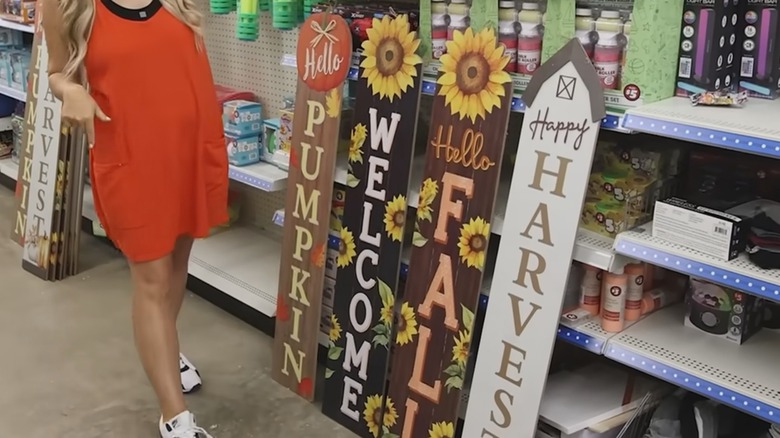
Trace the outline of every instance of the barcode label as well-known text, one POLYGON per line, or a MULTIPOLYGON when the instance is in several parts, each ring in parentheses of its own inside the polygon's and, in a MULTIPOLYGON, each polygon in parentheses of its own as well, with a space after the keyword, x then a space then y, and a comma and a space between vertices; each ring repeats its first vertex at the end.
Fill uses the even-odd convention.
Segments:
POLYGON ((743 57, 741 63, 740 74, 742 77, 751 78, 753 77, 754 65, 754 58, 750 57, 743 57))
POLYGON ((691 78, 691 71, 692 63, 690 58, 680 58, 678 73, 678 77, 683 78, 691 78))
POLYGON ((714 228, 714 232, 718 234, 724 235, 728 235, 728 231, 727 228, 715 226, 717 227, 714 228))

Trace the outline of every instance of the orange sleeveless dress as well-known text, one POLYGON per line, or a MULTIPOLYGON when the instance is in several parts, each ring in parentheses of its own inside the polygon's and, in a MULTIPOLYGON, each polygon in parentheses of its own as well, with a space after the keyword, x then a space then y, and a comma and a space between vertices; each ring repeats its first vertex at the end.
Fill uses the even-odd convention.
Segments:
POLYGON ((95 143, 90 152, 90 168, 95 205, 98 216, 108 235, 129 260, 136 262, 155 260, 171 253, 177 238, 182 235, 205 237, 211 227, 225 222, 227 217, 228 166, 219 106, 205 49, 197 49, 194 32, 164 9, 158 0, 143 9, 126 9, 108 0, 95 0, 94 24, 87 48, 85 66, 92 96, 112 121, 108 122, 95 121, 95 143))

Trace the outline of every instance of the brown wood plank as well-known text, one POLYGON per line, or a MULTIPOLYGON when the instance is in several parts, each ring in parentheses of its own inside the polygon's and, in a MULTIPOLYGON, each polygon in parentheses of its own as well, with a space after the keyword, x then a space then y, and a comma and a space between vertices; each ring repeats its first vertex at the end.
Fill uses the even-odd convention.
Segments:
POLYGON ((478 38, 469 27, 456 41, 464 41, 463 45, 448 48, 448 54, 443 57, 433 109, 425 169, 407 286, 396 316, 396 346, 392 361, 388 403, 393 403, 397 420, 390 428, 392 435, 407 438, 435 436, 454 436, 461 388, 464 380, 474 314, 478 301, 493 209, 510 110, 511 80, 502 70, 508 59, 497 45, 495 33, 490 28, 480 32, 478 38))
POLYGON ((341 115, 342 86, 348 72, 351 53, 351 34, 345 21, 340 17, 326 13, 311 14, 301 27, 297 49, 298 77, 287 193, 282 249, 272 374, 275 380, 308 400, 313 400, 317 368, 318 336, 324 278, 325 253, 328 239, 330 205, 341 115))
POLYGON ((374 19, 368 41, 363 43, 362 61, 356 86, 356 97, 350 151, 344 216, 342 225, 334 310, 331 325, 323 412, 361 437, 376 437, 384 426, 375 420, 381 413, 391 341, 393 307, 396 294, 407 212, 407 196, 416 132, 421 86, 421 59, 415 54, 420 42, 410 30, 408 18, 404 15, 394 18, 374 19), (401 35, 392 35, 392 28, 402 29, 401 35), (382 86, 390 78, 392 85, 382 86), (415 37, 406 41, 409 33, 415 37))

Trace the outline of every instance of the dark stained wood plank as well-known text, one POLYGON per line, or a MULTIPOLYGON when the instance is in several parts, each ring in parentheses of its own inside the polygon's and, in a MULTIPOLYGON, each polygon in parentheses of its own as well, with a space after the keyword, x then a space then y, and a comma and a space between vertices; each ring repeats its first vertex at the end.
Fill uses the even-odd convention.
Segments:
POLYGON ((382 433, 382 402, 385 391, 394 306, 407 212, 407 196, 417 125, 417 116, 421 87, 421 59, 415 54, 420 42, 410 30, 408 18, 403 15, 395 18, 374 19, 368 41, 364 42, 351 135, 344 219, 340 233, 341 239, 334 309, 331 325, 323 412, 361 437, 375 437, 382 433), (400 35, 392 33, 394 28, 402 29, 400 35))

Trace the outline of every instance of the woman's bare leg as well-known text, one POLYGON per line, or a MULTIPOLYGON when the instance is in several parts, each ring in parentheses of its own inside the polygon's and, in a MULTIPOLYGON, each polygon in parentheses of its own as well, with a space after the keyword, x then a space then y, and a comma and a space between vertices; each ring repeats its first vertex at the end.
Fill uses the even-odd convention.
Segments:
POLYGON ((173 255, 168 255, 154 261, 135 263, 131 262, 130 267, 133 286, 133 304, 132 315, 135 340, 139 356, 151 384, 158 398, 163 418, 168 420, 186 410, 184 399, 181 389, 179 362, 179 349, 175 318, 171 311, 172 293, 174 280, 173 255))
POLYGON ((173 269, 170 309, 172 313, 174 320, 176 320, 182 306, 183 300, 185 294, 188 275, 188 267, 190 255, 194 240, 191 236, 180 236, 176 242, 172 257, 173 269))

